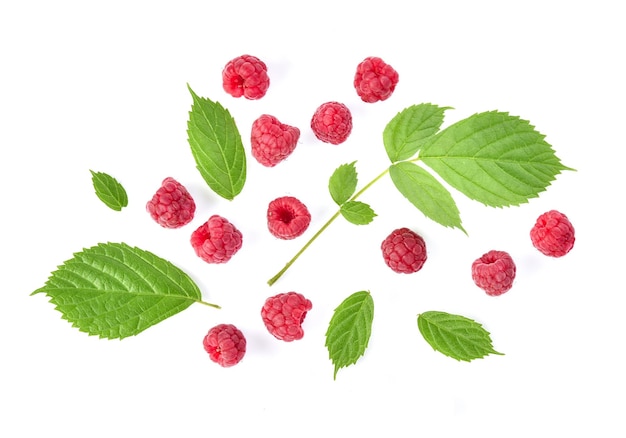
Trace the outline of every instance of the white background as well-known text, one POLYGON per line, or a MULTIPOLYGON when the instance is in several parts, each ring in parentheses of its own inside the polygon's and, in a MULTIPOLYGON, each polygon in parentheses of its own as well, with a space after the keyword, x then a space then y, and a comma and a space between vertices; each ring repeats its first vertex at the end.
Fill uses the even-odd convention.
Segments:
POLYGON ((624 76, 624 17, 619 2, 316 1, 309 4, 297 2, 4 1, 0 7, 0 94, 2 298, 0 320, 0 435, 8 437, 57 436, 73 437, 342 436, 588 436, 625 437, 624 419, 623 222, 624 76), (388 165, 380 137, 387 122, 403 108, 425 101, 448 107, 446 125, 480 111, 503 110, 531 121, 545 135, 564 164, 578 170, 561 174, 544 194, 519 208, 491 209, 454 193, 467 234, 432 223, 397 193, 388 178, 379 181, 360 198, 379 214, 372 224, 360 228, 338 219, 272 288, 265 283, 336 210, 327 191, 328 177, 338 165, 357 160, 361 188, 388 165), (135 337, 117 341, 98 340, 71 327, 42 295, 30 296, 57 266, 83 248, 109 241, 139 246, 175 263, 196 279, 206 300, 222 305, 222 311, 195 305, 135 337), (265 112, 302 130, 294 155, 273 169, 264 168, 248 155, 248 180, 242 193, 232 202, 210 192, 197 171, 187 143, 186 124, 191 102, 187 83, 200 95, 219 101, 232 112, 248 149, 250 123, 265 112), (433 351, 417 332, 416 316, 426 310, 442 310, 476 319, 491 333, 495 348, 505 354, 463 364, 433 351), (366 355, 355 365, 340 370, 335 381, 323 338, 334 308, 351 293, 369 289, 376 304, 373 331, 366 355), (305 338, 292 344, 275 340, 264 328, 258 313, 266 297, 294 289, 314 302, 304 322, 305 338), (195 256, 189 244, 189 234, 212 214, 227 216, 244 234, 244 248, 226 265, 208 265, 195 256), (146 213, 145 204, 167 175, 186 184, 199 206, 193 223, 178 230, 162 230, 146 213), (221 89, 221 70, 228 60, 245 53, 256 55, 268 64, 271 88, 259 102, 232 98, 221 89), (392 273, 382 262, 378 246, 392 228, 407 226, 424 235, 430 256, 422 271, 409 276, 392 273), (553 208, 566 213, 576 228, 576 246, 562 259, 549 259, 532 248, 528 233, 538 215, 553 208), (489 297, 471 283, 470 262, 490 249, 507 250, 519 267, 514 289, 499 298, 489 297), (264 222, 268 201, 288 193, 303 200, 314 217, 305 236, 289 242, 272 239, 264 222), (400 81, 391 99, 370 105, 360 101, 351 85, 356 65, 367 56, 380 56, 400 73, 400 81), (238 366, 224 370, 210 361, 201 344, 207 329, 223 321, 237 325, 248 338, 248 353, 238 366), (316 141, 308 125, 316 106, 331 99, 350 106, 355 122, 350 139, 338 147, 316 141), (109 209, 92 192, 90 169, 114 175, 127 189, 130 205, 119 213, 109 209))

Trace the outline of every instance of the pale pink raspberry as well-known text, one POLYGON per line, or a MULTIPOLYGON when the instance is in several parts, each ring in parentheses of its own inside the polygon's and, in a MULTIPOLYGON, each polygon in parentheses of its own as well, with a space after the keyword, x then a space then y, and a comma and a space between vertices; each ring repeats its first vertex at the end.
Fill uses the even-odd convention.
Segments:
POLYGON ((208 263, 218 264, 228 262, 233 256, 242 246, 242 233, 231 223, 226 219, 218 215, 213 215, 202 225, 193 232, 191 238, 191 244, 197 255, 208 263))
POLYGON ((241 55, 228 62, 222 71, 223 87, 226 92, 234 97, 239 97, 243 96, 247 99, 254 100, 262 98, 266 93, 269 87, 270 83, 266 64, 257 57, 250 55, 241 55))
POLYGON ((575 231, 573 226, 566 215, 556 210, 551 210, 538 217, 535 224, 530 231, 531 240, 534 246, 543 254, 551 257, 561 257, 567 254, 573 248, 575 241, 575 231))
POLYGON ((295 292, 286 292, 270 297, 265 302, 261 312, 262 319, 266 327, 271 334, 278 339, 287 342, 301 339, 304 335, 302 324, 308 311, 312 309, 312 302, 300 294, 295 292))
POLYGON ((472 278, 477 286, 484 290, 489 296, 497 296, 506 292, 512 288, 516 273, 516 266, 511 256, 506 251, 491 250, 474 261, 472 265, 472 278))
POLYGON ((388 99, 394 91, 399 79, 399 75, 391 66, 387 64, 379 57, 367 57, 357 66, 357 70, 354 79, 354 86, 360 98, 365 102, 371 103, 388 99))
POLYGON ((281 123, 276 117, 265 114, 262 115, 253 122, 251 132, 251 152, 254 158, 261 164, 267 167, 273 167, 288 157, 295 150, 300 134, 300 130, 296 127, 281 123))
POLYGON ((210 359, 223 367, 230 367, 235 365, 242 360, 246 352, 247 342, 242 332, 235 326, 231 324, 220 324, 210 329, 203 340, 203 345, 205 350, 209 355, 210 359))

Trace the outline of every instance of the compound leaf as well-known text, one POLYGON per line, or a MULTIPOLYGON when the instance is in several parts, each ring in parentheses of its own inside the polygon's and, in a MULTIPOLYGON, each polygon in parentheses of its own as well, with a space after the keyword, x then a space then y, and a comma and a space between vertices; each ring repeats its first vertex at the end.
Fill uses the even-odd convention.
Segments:
POLYGON ((92 181, 97 197, 106 205, 110 208, 116 211, 121 211, 122 208, 128 206, 128 200, 127 193, 123 186, 113 177, 103 172, 97 172, 90 170, 92 177, 92 181))
POLYGON ((368 224, 373 221, 373 220, 376 215, 375 213, 369 205, 365 203, 357 201, 349 201, 342 204, 340 208, 340 211, 343 217, 350 222, 357 225, 364 225, 368 224))
POLYGON ((493 349, 492 342, 490 335, 480 324, 468 318, 439 311, 429 311, 418 315, 417 322, 419 331, 427 342, 436 350, 445 355, 461 361, 469 361, 486 356, 490 354, 503 355, 493 349))
POLYGON ((107 339, 123 338, 135 335, 177 313, 185 309, 195 302, 216 306, 202 301, 200 289, 187 274, 171 263, 147 251, 121 243, 102 243, 74 254, 73 258, 65 262, 52 273, 44 286, 36 290, 31 294, 45 293, 65 319, 81 331, 107 339))
POLYGON ((428 103, 421 103, 423 104, 414 105, 407 108, 400 112, 388 123, 383 132, 383 143, 388 156, 392 162, 402 161, 410 158, 418 151, 424 140, 437 132, 443 122, 444 112, 450 107, 440 107, 436 105, 428 103))
POLYGON ((200 97, 188 86, 193 102, 187 125, 188 141, 198 170, 205 181, 214 192, 225 199, 231 200, 242 191, 246 179, 246 159, 244 147, 237 127, 228 110, 220 104, 209 99, 200 97))
POLYGON ((435 171, 449 184, 470 198, 489 206, 500 207, 522 204, 544 191, 562 170, 572 170, 562 164, 542 135, 529 122, 503 112, 492 111, 475 114, 452 125, 432 137, 422 146, 419 156, 424 163, 435 171))
POLYGON ((329 191, 333 200, 334 200, 336 204, 340 205, 349 200, 354 193, 358 182, 357 174, 354 161, 352 163, 340 165, 332 174, 329 181, 329 191))
POLYGON ((454 200, 448 190, 432 175, 421 167, 411 162, 404 161, 392 165, 389 169, 390 176, 394 184, 401 194, 405 197, 427 217, 447 227, 455 227, 465 231, 461 224, 460 213, 454 200))
POLYGON ((326 346, 329 352, 329 356, 334 366, 334 380, 339 369, 356 363, 366 350, 370 338, 374 312, 374 303, 370 293, 366 291, 361 291, 352 294, 341 303, 335 310, 326 333, 326 346))

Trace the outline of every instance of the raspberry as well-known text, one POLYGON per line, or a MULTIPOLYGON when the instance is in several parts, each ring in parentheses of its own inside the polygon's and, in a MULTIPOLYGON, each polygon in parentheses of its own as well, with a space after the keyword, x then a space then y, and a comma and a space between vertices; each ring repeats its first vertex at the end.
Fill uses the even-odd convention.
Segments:
POLYGON ((152 218, 163 227, 172 229, 181 227, 189 222, 193 219, 196 207, 195 202, 185 187, 177 181, 171 177, 167 177, 163 181, 161 186, 147 204, 146 207, 152 218))
POLYGON ((208 263, 212 263, 216 264, 228 262, 232 257, 242 246, 242 234, 237 228, 226 219, 217 215, 213 215, 202 225, 192 233, 191 240, 191 244, 198 256, 208 263))
POLYGON ((270 202, 267 212, 267 217, 268 227, 271 234, 278 238, 286 240, 293 239, 303 234, 309 226, 311 220, 311 216, 309 211, 305 205, 295 197, 285 196, 276 199, 270 202))
POLYGON ((502 294, 511 289, 516 273, 516 267, 514 261, 508 253, 503 251, 491 250, 474 261, 472 265, 472 277, 475 284, 486 292, 489 296, 497 296, 502 294))
POLYGON ((419 271, 423 266, 427 258, 427 253, 424 239, 416 233, 407 228, 400 228, 395 230, 382 242, 381 247, 384 261, 394 272, 401 273, 413 273, 419 271))
POLYGON ((336 145, 344 142, 350 134, 352 129, 352 116, 350 111, 346 105, 336 102, 328 102, 319 106, 312 117, 311 123, 311 127, 315 135, 319 140, 336 145))
POLYGON ((222 71, 223 87, 226 92, 236 98, 243 96, 248 99, 253 100, 262 98, 266 93, 270 83, 269 77, 268 77, 266 64, 256 57, 249 55, 241 55, 228 62, 222 71))
POLYGON ((575 242, 575 232, 573 227, 566 215, 555 210, 551 210, 539 216, 530 233, 531 240, 533 244, 539 251, 545 255, 553 257, 561 257, 568 253, 573 247, 575 242))
POLYGON ((312 303, 301 294, 294 292, 289 292, 276 295, 267 299, 261 311, 261 316, 266 327, 271 334, 278 339, 288 342, 300 339, 305 335, 301 325, 307 313, 312 307, 312 303))
POLYGON ((300 135, 300 129, 282 123, 275 117, 270 115, 264 114, 254 121, 252 125, 251 140, 251 152, 255 159, 261 164, 267 167, 272 167, 287 158, 294 150, 300 135))
POLYGON ((246 340, 243 334, 238 328, 231 324, 219 324, 209 330, 203 341, 203 345, 211 360, 217 363, 223 367, 230 367, 235 365, 241 361, 245 354, 246 350, 246 340))
POLYGON ((354 79, 354 86, 359 97, 365 102, 371 103, 385 100, 391 96, 399 80, 399 75, 392 67, 384 62, 381 58, 375 57, 367 57, 358 65, 354 79))

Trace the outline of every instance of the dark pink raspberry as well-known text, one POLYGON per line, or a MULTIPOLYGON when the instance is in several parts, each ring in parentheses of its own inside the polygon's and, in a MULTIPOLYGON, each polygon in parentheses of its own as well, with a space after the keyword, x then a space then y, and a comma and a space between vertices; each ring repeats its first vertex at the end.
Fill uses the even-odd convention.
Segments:
POLYGON ((516 273, 516 266, 512 258, 507 252, 503 251, 491 250, 474 261, 472 265, 472 277, 475 284, 486 292, 489 296, 497 296, 502 294, 511 289, 516 273))
POLYGON ((574 228, 567 216, 560 212, 555 210, 551 210, 539 216, 530 232, 531 241, 538 250, 545 255, 553 257, 561 257, 568 253, 573 247, 575 242, 575 233, 574 228))
POLYGON ((235 253, 242 247, 242 233, 231 223, 226 219, 218 215, 213 215, 202 225, 193 232, 191 238, 191 244, 198 256, 208 263, 214 264, 225 263, 230 260, 235 253))
POLYGON ((239 97, 243 96, 248 99, 253 100, 262 98, 266 93, 269 87, 270 81, 267 72, 267 68, 266 64, 256 57, 249 55, 241 55, 228 62, 222 71, 223 87, 226 92, 234 97, 239 97))
POLYGON ((423 266, 427 258, 426 244, 423 238, 412 230, 404 227, 395 230, 382 242, 381 247, 383 258, 385 262, 394 272, 407 274, 419 271, 423 266))
POLYGON ((167 177, 163 181, 161 186, 147 204, 146 209, 154 220, 163 227, 172 229, 181 227, 189 222, 193 219, 196 207, 194 200, 186 188, 172 177, 167 177))
POLYGON ((297 144, 300 134, 300 130, 296 127, 290 126, 282 123, 275 117, 270 115, 264 114, 254 121, 252 125, 251 136, 251 152, 255 159, 261 164, 267 167, 272 167, 287 158, 294 150, 297 144))
POLYGON ((350 134, 352 129, 352 116, 348 107, 342 103, 336 102, 328 102, 319 106, 316 110, 311 121, 311 127, 315 135, 319 140, 336 145, 344 142, 350 134))
POLYGON ((285 196, 272 200, 268 206, 267 217, 268 228, 271 234, 278 238, 286 240, 293 239, 303 234, 309 226, 311 219, 310 212, 304 204, 296 198, 291 196, 285 196))
POLYGON ((387 64, 379 57, 367 57, 358 65, 354 79, 354 86, 359 97, 365 102, 372 103, 385 100, 391 96, 399 80, 399 75, 391 66, 387 64))
POLYGON ((288 342, 301 339, 305 334, 301 326, 307 313, 312 307, 312 302, 300 294, 295 292, 287 292, 268 298, 265 302, 261 312, 262 319, 266 327, 271 334, 278 339, 288 342))
POLYGON ((241 361, 245 354, 246 350, 246 340, 242 332, 235 326, 231 324, 219 324, 209 330, 203 341, 203 345, 211 360, 223 367, 230 367, 235 365, 241 361))

